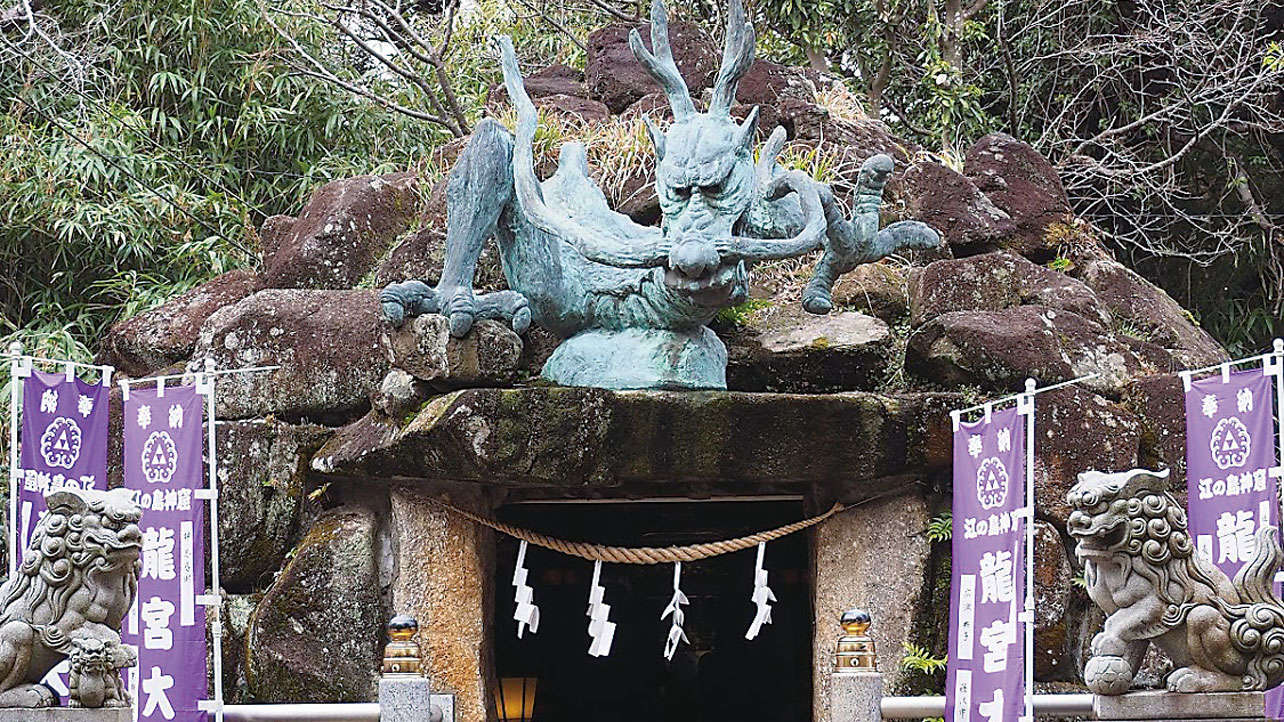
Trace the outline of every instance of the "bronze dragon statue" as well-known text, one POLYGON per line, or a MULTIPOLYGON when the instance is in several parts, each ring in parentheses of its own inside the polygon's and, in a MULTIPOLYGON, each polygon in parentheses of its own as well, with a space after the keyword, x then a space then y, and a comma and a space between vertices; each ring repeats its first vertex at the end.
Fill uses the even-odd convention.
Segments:
POLYGON ((1116 695, 1126 692, 1150 643, 1158 645, 1178 666, 1166 679, 1168 690, 1179 692, 1262 690, 1284 682, 1284 603, 1273 593, 1272 582, 1282 556, 1274 527, 1265 527, 1257 534, 1255 558, 1239 572, 1233 581, 1196 551, 1189 533, 1185 511, 1168 490, 1167 472, 1133 471, 1116 473, 1084 472, 1067 495, 1072 510, 1067 531, 1077 541, 1076 554, 1083 562, 1088 595, 1108 615, 1102 631, 1094 637, 1084 675, 1089 688, 1097 694, 1116 695))
POLYGON ((784 128, 776 128, 754 161, 757 107, 740 123, 730 115, 739 82, 754 60, 754 34, 739 0, 730 0, 724 53, 707 111, 698 112, 671 53, 664 2, 652 1, 650 51, 635 30, 630 37, 631 51, 666 94, 675 120, 664 130, 648 118, 646 127, 657 159, 656 187, 663 218, 659 228, 643 226, 610 209, 603 193, 589 177, 583 144, 563 144, 556 173, 543 181, 536 177, 533 146, 538 114, 526 91, 510 39, 499 38, 505 86, 518 114, 515 136, 492 118, 480 122, 450 175, 447 188, 448 224, 443 271, 435 287, 419 280, 393 284, 380 295, 385 316, 395 327, 418 314, 439 313, 448 317, 452 335, 464 336, 477 318, 504 320, 520 334, 534 321, 565 339, 543 368, 543 377, 556 383, 613 388, 725 388, 726 349, 706 325, 720 310, 746 300, 749 270, 756 263, 824 251, 802 299, 805 310, 824 314, 832 308, 831 287, 840 274, 905 248, 939 246, 940 235, 922 223, 904 220, 879 231, 881 196, 894 165, 886 154, 870 157, 859 172, 855 216, 849 220, 828 186, 775 161, 785 142, 784 128), (478 295, 471 286, 483 243, 494 237, 510 290, 478 295))

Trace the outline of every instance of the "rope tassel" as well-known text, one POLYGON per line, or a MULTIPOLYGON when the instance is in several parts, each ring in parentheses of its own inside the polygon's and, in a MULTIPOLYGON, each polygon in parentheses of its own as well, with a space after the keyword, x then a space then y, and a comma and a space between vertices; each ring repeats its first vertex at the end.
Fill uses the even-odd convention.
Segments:
POLYGON ((539 608, 533 603, 533 588, 527 585, 528 571, 525 567, 525 558, 528 545, 527 541, 521 541, 519 548, 512 584, 515 588, 515 595, 516 607, 513 618, 517 623, 517 635, 520 640, 527 627, 533 634, 537 633, 539 624, 539 608))
POLYGON ((763 625, 771 623, 771 609, 770 602, 778 601, 773 591, 767 586, 768 574, 764 568, 765 542, 758 543, 754 587, 751 600, 757 607, 754 618, 744 637, 748 640, 754 640, 759 633, 763 625))
POLYGON ((600 583, 602 561, 596 561, 594 567, 587 614, 590 619, 588 627, 588 633, 592 640, 588 653, 592 656, 601 657, 609 655, 616 627, 614 622, 609 621, 610 606, 604 603, 604 588, 600 583))
POLYGON ((674 566, 673 588, 674 592, 673 597, 662 613, 660 620, 672 615, 672 625, 668 634, 663 654, 666 660, 671 660, 680 642, 690 643, 682 627, 684 620, 684 613, 680 605, 689 604, 689 600, 680 589, 681 562, 677 562, 674 566))

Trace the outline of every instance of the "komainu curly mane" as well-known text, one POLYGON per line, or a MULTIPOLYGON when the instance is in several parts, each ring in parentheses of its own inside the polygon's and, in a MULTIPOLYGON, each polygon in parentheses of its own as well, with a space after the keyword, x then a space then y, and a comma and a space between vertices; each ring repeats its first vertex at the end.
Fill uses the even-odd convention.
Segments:
POLYGON ((44 706, 50 702, 48 691, 36 684, 56 663, 73 651, 73 639, 97 639, 113 650, 120 647, 119 628, 136 594, 142 536, 137 524, 142 512, 125 489, 106 492, 65 489, 47 494, 48 513, 39 521, 25 550, 21 566, 0 591, 0 706, 44 706))
POLYGON ((1090 688, 1101 695, 1125 692, 1148 645, 1151 641, 1163 648, 1179 667, 1167 680, 1170 690, 1186 692, 1266 689, 1284 680, 1284 604, 1273 594, 1272 581, 1282 555, 1272 527, 1258 533, 1255 559, 1241 570, 1234 582, 1195 551, 1184 510, 1167 490, 1167 474, 1137 470, 1119 473, 1084 472, 1066 497, 1073 509, 1067 529, 1077 542, 1076 554, 1082 559, 1089 596, 1108 614, 1103 630, 1092 642, 1092 656, 1083 672, 1090 688))

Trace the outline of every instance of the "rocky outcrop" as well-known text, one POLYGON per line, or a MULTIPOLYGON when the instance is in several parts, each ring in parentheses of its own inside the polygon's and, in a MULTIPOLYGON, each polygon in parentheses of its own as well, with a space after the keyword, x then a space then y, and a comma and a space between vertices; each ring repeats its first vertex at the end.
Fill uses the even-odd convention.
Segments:
POLYGON ((1084 261, 1076 271, 1078 276, 1110 311, 1119 326, 1128 328, 1134 335, 1169 350, 1183 367, 1194 367, 1215 364, 1230 358, 1225 351, 1203 329, 1196 325, 1191 315, 1162 290, 1122 264, 1104 256, 1084 261))
POLYGON ((1081 388, 1069 387, 1040 394, 1036 407, 1035 504, 1040 516, 1056 523, 1063 530, 1071 510, 1066 502, 1066 494, 1076 481, 1077 474, 1088 469, 1104 470, 1131 469, 1137 467, 1141 423, 1137 416, 1123 406, 1081 388))
POLYGON ((311 456, 331 431, 325 428, 312 425, 291 425, 272 419, 224 423, 219 426, 217 436, 219 455, 220 567, 224 588, 242 594, 263 587, 281 567, 296 531, 305 489, 305 476, 311 456))
POLYGON ((262 232, 264 281, 269 288, 291 288, 346 289, 354 286, 371 271, 396 238, 407 228, 418 207, 417 182, 413 173, 399 173, 385 176, 360 176, 331 182, 316 190, 298 218, 274 217, 262 232))
POLYGON ((1071 607, 1074 593, 1072 581, 1074 574, 1061 534, 1055 526, 1038 520, 1034 526, 1035 542, 1034 556, 1035 562, 1034 576, 1035 670, 1036 679, 1045 680, 1074 677, 1074 665, 1067 652, 1068 642, 1071 637, 1071 607))
POLYGON ((371 511, 356 507, 341 507, 327 512, 311 526, 286 566, 255 609, 246 632, 246 671, 249 688, 255 699, 264 702, 352 702, 373 700, 379 665, 384 614, 380 600, 375 546, 376 518, 371 511))
MULTIPOLYGON (((644 45, 651 50, 650 24, 630 24, 616 23, 595 31, 588 36, 585 80, 590 97, 602 102, 617 114, 641 98, 657 89, 655 82, 635 58, 628 44, 629 32, 636 28, 640 34, 644 45)), ((702 91, 711 87, 719 64, 720 54, 707 34, 693 23, 677 21, 669 23, 669 35, 674 59, 693 97, 699 97, 702 91)))
POLYGON ((846 308, 876 317, 889 324, 896 324, 904 321, 909 309, 909 287, 910 269, 905 266, 889 263, 873 263, 859 266, 851 272, 842 276, 833 288, 832 297, 836 308, 846 308))
POLYGON ((340 421, 366 410, 369 393, 377 388, 390 367, 378 343, 382 324, 376 291, 352 290, 340 291, 267 289, 212 314, 203 327, 194 355, 197 359, 212 358, 221 369, 261 366, 277 366, 267 372, 236 374, 221 377, 217 387, 217 401, 220 418, 258 418, 273 414, 289 419, 308 418, 318 422, 340 421))
POLYGON ((922 378, 950 386, 977 383, 991 390, 1000 391, 1022 388, 1025 379, 1033 377, 1042 385, 1096 374, 1082 383, 1085 387, 1118 397, 1130 377, 1150 370, 1128 344, 1115 337, 1099 324, 1073 313, 1036 305, 1027 305, 997 311, 953 312, 940 315, 919 328, 910 338, 905 367, 922 378))
POLYGON ((768 309, 768 313, 754 314, 727 339, 728 351, 727 383, 729 389, 749 391, 778 391, 812 393, 873 388, 878 377, 887 366, 892 336, 888 325, 880 319, 855 312, 836 312, 821 316, 809 314, 793 303, 787 306, 768 309))
POLYGON ((817 88, 817 73, 783 65, 762 59, 756 59, 737 85, 736 102, 746 107, 757 106, 759 110, 759 127, 768 135, 777 125, 785 126, 789 132, 792 119, 784 113, 786 99, 810 104, 814 102, 817 88))
POLYGON ((1038 305, 1071 312, 1102 325, 1109 325, 1112 320, 1110 313, 1089 287, 1065 274, 1035 264, 1017 254, 1001 251, 955 260, 944 260, 933 263, 915 273, 909 285, 909 303, 911 311, 911 323, 917 326, 932 320, 945 313, 971 311, 997 311, 1022 305, 1038 305))
MULTIPOLYGON (((552 96, 559 96, 587 98, 587 94, 583 72, 559 63, 555 63, 534 71, 523 79, 523 84, 528 95, 534 100, 552 96)), ((491 87, 488 93, 486 102, 487 110, 494 114, 500 113, 510 105, 507 92, 502 83, 491 87)))
POLYGON ((342 429, 313 457, 313 469, 324 474, 361 479, 446 479, 476 481, 515 488, 572 487, 584 496, 625 495, 649 492, 693 494, 731 488, 738 493, 762 493, 814 483, 835 484, 841 494, 852 499, 887 490, 887 477, 926 476, 949 465, 950 435, 946 410, 960 401, 952 394, 910 394, 892 396, 868 393, 810 396, 724 392, 611 391, 585 388, 465 389, 431 399, 410 421, 400 422, 374 412, 342 429))
POLYGON ((114 366, 121 373, 136 377, 144 376, 189 358, 196 344, 200 328, 209 316, 219 309, 244 298, 262 286, 257 273, 247 270, 235 270, 219 276, 153 309, 113 325, 103 341, 99 360, 114 366))
POLYGON ((384 323, 380 341, 390 364, 434 388, 444 390, 468 387, 505 385, 514 379, 523 349, 522 339, 504 324, 492 321, 478 321, 464 338, 455 338, 450 335, 449 321, 439 314, 428 314, 412 319, 398 329, 384 323))
POLYGON ((955 255, 967 255, 999 248, 1002 240, 1014 234, 1015 227, 1010 216, 998 207, 968 179, 956 171, 934 162, 924 161, 916 163, 905 172, 901 181, 905 216, 922 221, 937 230, 955 255))
POLYGON ((980 139, 965 154, 963 172, 993 203, 1013 220, 1013 232, 1002 240, 1001 246, 1043 261, 1050 260, 1057 250, 1047 237, 1046 230, 1050 224, 1067 220, 1071 215, 1069 202, 1058 174, 1049 162, 1029 145, 1003 133, 993 133, 980 139))

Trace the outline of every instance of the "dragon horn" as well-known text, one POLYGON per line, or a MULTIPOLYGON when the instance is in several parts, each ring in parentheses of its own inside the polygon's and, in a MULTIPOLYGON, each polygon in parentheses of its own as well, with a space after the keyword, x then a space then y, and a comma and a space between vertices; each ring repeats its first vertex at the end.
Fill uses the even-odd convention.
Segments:
POLYGON ((753 27, 747 21, 742 0, 730 0, 722 62, 715 84, 709 112, 727 114, 735 99, 738 82, 747 72, 754 59, 755 45, 755 35, 753 27))
POLYGON ((629 37, 630 48, 637 59, 660 86, 666 95, 674 114, 675 121, 679 122, 692 116, 696 112, 687 87, 674 61, 669 42, 667 10, 662 0, 653 0, 651 10, 651 36, 653 52, 646 49, 636 28, 631 31, 629 37))

